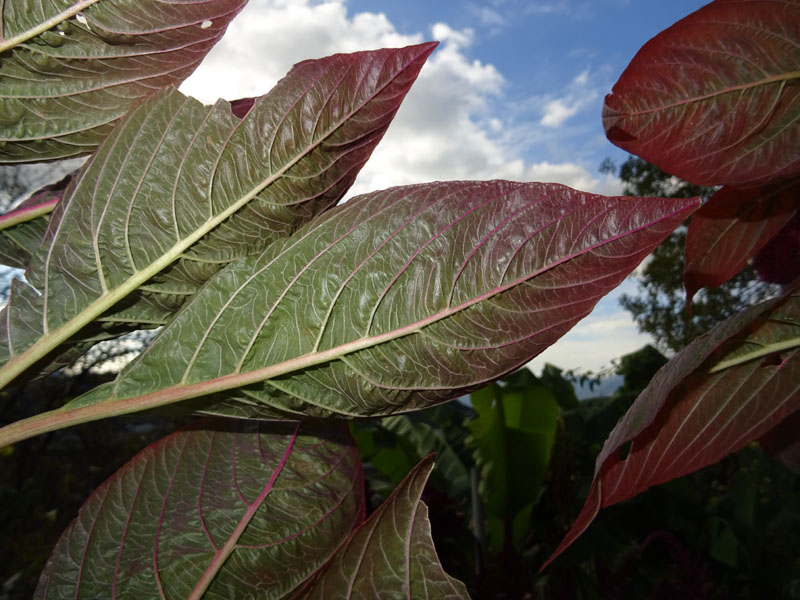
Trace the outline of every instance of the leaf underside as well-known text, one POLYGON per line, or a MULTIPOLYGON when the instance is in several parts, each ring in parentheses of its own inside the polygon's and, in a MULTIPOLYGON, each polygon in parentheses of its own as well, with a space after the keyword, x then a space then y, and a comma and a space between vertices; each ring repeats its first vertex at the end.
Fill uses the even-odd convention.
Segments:
POLYGON ((687 230, 684 275, 684 282, 688 302, 701 287, 716 287, 723 284, 743 269, 747 264, 786 224, 800 207, 800 185, 796 182, 784 185, 760 186, 756 188, 740 189, 725 187, 714 194, 693 217, 687 230))
POLYGON ((298 64, 269 94, 258 99, 242 120, 232 114, 227 101, 208 108, 174 90, 164 91, 138 107, 121 122, 81 171, 68 194, 51 217, 48 230, 26 276, 29 284, 13 281, 8 307, 0 323, 0 362, 7 362, 0 375, 7 382, 98 318, 106 325, 131 329, 159 326, 207 279, 234 258, 257 252, 341 199, 384 132, 435 43, 405 48, 334 56, 298 64))
POLYGON ((28 267, 31 258, 40 245, 48 224, 50 214, 64 195, 67 187, 76 173, 74 172, 55 183, 44 187, 33 194, 13 210, 0 216, 0 262, 5 265, 24 269, 28 267))
POLYGON ((434 548, 428 517, 427 506, 420 500, 424 487, 434 463, 430 457, 416 466, 392 494, 335 555, 309 588, 297 596, 295 600, 328 599, 353 599, 372 600, 376 598, 410 598, 422 600, 469 599, 464 584, 445 574, 434 548))
POLYGON ((603 119, 608 138, 618 146, 655 164, 667 172, 700 185, 724 185, 743 186, 768 183, 800 174, 800 155, 796 152, 800 139, 800 4, 797 0, 727 0, 710 3, 653 38, 639 51, 605 100, 603 119))
POLYGON ((364 503, 363 478, 357 452, 344 427, 334 425, 259 424, 205 418, 143 450, 92 495, 56 545, 41 578, 34 598, 160 598, 180 600, 192 597, 225 600, 244 597, 283 598, 321 567, 363 518, 364 503))
POLYGON ((189 4, 183 1, 141 0, 134 2, 97 1, 76 15, 61 0, 6 1, 3 6, 0 44, 10 47, 0 54, 0 79, 3 83, 0 102, 0 162, 13 163, 59 159, 90 153, 102 142, 113 126, 132 106, 162 88, 182 82, 196 67, 225 31, 230 21, 246 5, 246 0, 199 0, 189 4), (28 40, 25 33, 52 19, 52 27, 28 40))
POLYGON ((588 527, 598 510, 629 498, 655 485, 694 471, 717 461, 767 433, 789 415, 800 409, 800 291, 794 291, 777 300, 754 306, 728 319, 697 339, 663 367, 612 431, 597 460, 594 479, 586 503, 572 528, 551 559, 558 555, 588 527), (619 454, 624 451, 628 455, 623 460, 619 454))
POLYGON ((260 255, 232 263, 207 284, 114 383, 99 387, 67 407, 90 407, 107 400, 111 409, 136 410, 206 395, 191 406, 204 412, 242 417, 331 416, 375 416, 413 410, 450 400, 519 367, 554 342, 579 320, 697 206, 697 200, 611 198, 582 193, 560 185, 496 181, 422 184, 359 196, 325 214, 260 255))

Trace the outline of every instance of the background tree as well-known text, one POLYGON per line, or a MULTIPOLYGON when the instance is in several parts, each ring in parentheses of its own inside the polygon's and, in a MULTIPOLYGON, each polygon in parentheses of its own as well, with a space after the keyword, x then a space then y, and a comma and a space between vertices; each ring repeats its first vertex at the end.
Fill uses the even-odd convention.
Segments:
MULTIPOLYGON (((726 283, 716 288, 703 288, 695 295, 690 310, 686 310, 683 280, 684 250, 686 235, 686 223, 671 234, 650 256, 637 273, 638 293, 634 295, 624 294, 619 303, 632 314, 639 330, 652 336, 662 352, 676 352, 717 323, 751 305, 779 293, 777 287, 761 281, 750 265, 726 283)), ((695 185, 666 173, 656 166, 632 155, 619 167, 608 158, 600 167, 601 172, 617 174, 624 184, 623 193, 636 196, 658 196, 686 198, 699 195, 707 199, 715 189, 695 185)))

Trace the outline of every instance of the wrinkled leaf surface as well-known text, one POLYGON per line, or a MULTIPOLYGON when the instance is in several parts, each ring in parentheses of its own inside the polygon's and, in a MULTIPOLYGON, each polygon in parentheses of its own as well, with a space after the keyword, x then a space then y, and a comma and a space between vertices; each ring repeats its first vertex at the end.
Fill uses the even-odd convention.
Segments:
POLYGON ((32 256, 38 248, 48 225, 50 214, 64 195, 67 187, 76 173, 72 173, 58 182, 44 187, 32 195, 13 210, 0 216, 0 261, 4 264, 18 268, 26 268, 32 256))
POLYGON ((246 0, 200 0, 189 3, 177 0, 141 0, 121 2, 106 0, 8 0, 2 4, 2 26, 0 30, 0 146, 0 162, 12 163, 58 159, 90 153, 99 145, 117 121, 137 102, 170 85, 177 85, 191 73, 224 33, 230 21, 246 5, 246 0))
POLYGON ((300 63, 240 120, 224 100, 209 108, 171 89, 148 100, 122 121, 84 168, 51 219, 44 243, 26 276, 31 285, 13 281, 9 303, 0 325, 0 363, 7 363, 0 373, 0 381, 9 381, 101 315, 106 323, 130 323, 130 329, 160 325, 210 276, 236 257, 255 253, 337 201, 344 194, 384 132, 435 43, 405 48, 341 55, 300 63))
POLYGON ((447 575, 442 568, 433 544, 426 505, 420 500, 424 487, 434 463, 428 458, 415 467, 390 497, 341 548, 309 589, 297 596, 297 600, 320 599, 393 599, 410 598, 422 600, 470 598, 463 583, 447 575))
POLYGON ((692 218, 689 224, 686 240, 686 261, 684 269, 684 281, 688 303, 700 287, 718 287, 737 274, 784 226, 800 207, 800 186, 796 182, 789 186, 763 186, 741 190, 725 186, 713 195, 692 218))
POLYGON ((202 420, 164 439, 141 452, 93 494, 57 544, 43 572, 35 598, 145 598, 186 599, 283 598, 324 564, 364 516, 363 480, 358 454, 345 428, 330 423, 323 428, 306 425, 202 420))
POLYGON ((800 170, 800 156, 796 150, 800 142, 800 0, 718 0, 708 4, 655 37, 642 47, 605 100, 603 119, 608 138, 618 146, 655 164, 665 171, 697 184, 742 186, 771 182, 797 175, 800 170))
POLYGON ((327 416, 377 416, 418 409, 453 399, 526 363, 565 333, 697 207, 698 199, 612 198, 582 193, 560 185, 495 181, 438 183, 396 188, 364 195, 326 213, 264 253, 231 264, 206 285, 114 383, 97 388, 69 406, 83 411, 137 410, 210 394, 192 406, 206 412, 244 417, 327 416))
POLYGON ((755 306, 726 320, 688 346, 661 369, 610 434, 597 460, 594 479, 586 503, 572 528, 553 556, 558 555, 586 529, 600 509, 629 498, 655 485, 694 471, 715 462, 765 434, 800 407, 800 292, 796 291, 780 299, 755 306))

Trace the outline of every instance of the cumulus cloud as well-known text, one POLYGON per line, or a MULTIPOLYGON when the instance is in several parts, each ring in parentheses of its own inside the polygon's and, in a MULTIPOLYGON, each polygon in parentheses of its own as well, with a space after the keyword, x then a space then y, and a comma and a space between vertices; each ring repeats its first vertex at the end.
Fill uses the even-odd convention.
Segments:
POLYGON ((532 181, 550 182, 561 183, 579 189, 607 195, 620 195, 622 191, 622 185, 619 179, 609 174, 599 177, 589 171, 585 167, 572 163, 552 163, 545 161, 532 164, 525 170, 525 180, 532 181))
POLYGON ((602 299, 595 312, 584 319, 557 342, 529 363, 528 367, 539 373, 547 362, 563 369, 574 369, 597 372, 610 366, 613 360, 639 349, 647 344, 652 344, 652 338, 638 331, 635 324, 627 313, 620 312, 618 306, 619 293, 613 293, 602 299))
POLYGON ((573 79, 564 96, 546 101, 541 119, 540 124, 547 127, 558 127, 580 110, 596 100, 600 93, 591 87, 588 70, 584 70, 573 79))
MULTIPOLYGON (((494 66, 468 57, 476 35, 472 29, 456 29, 445 23, 434 24, 429 33, 401 34, 384 14, 365 12, 349 15, 344 0, 252 0, 232 23, 227 33, 195 73, 180 89, 208 103, 220 96, 229 99, 264 94, 297 62, 334 53, 414 44, 429 39, 439 40, 441 45, 428 61, 400 109, 388 132, 359 176, 351 194, 411 183, 452 179, 481 179, 552 180, 593 192, 608 189, 608 184, 576 164, 526 163, 523 154, 525 145, 513 140, 515 125, 496 110, 508 83, 494 66)), ((562 99, 568 111, 581 107, 577 94, 588 85, 577 76, 562 99)), ((495 19, 486 12, 484 19, 495 19)))

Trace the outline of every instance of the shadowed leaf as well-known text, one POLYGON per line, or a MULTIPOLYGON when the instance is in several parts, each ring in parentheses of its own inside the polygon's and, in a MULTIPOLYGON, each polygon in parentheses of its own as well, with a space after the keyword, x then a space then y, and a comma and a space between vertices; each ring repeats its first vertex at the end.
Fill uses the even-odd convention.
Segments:
POLYGON ((18 268, 26 268, 32 256, 38 248, 48 225, 50 214, 64 195, 68 185, 77 172, 68 175, 58 182, 44 187, 38 191, 14 209, 0 216, 0 260, 4 264, 18 268))
POLYGON ((800 173, 800 155, 795 151, 800 140, 800 4, 797 0, 718 0, 705 6, 653 38, 639 51, 605 100, 603 119, 608 138, 618 146, 655 164, 665 171, 696 184, 742 186, 772 182, 800 173))
POLYGON ((433 467, 433 460, 429 457, 414 468, 402 483, 336 554, 311 586, 298 596, 296 600, 326 599, 420 599, 469 599, 465 586, 446 574, 440 564, 432 540, 427 508, 421 499, 424 486, 433 467))
POLYGON ((800 474, 800 411, 795 411, 794 413, 782 421, 765 435, 759 439, 760 444, 779 462, 796 473, 800 474))
POLYGON ((230 22, 248 0, 199 0, 189 3, 176 0, 137 0, 133 2, 116 2, 105 0, 28 0, 3 2, 0 35, 0 146, 0 162, 10 163, 49 160, 90 153, 102 142, 114 124, 135 103, 168 86, 179 84, 192 72, 225 31, 230 22))
POLYGON ((718 287, 737 274, 792 217, 800 206, 800 186, 796 182, 791 185, 762 186, 743 190, 725 187, 714 194, 692 218, 689 225, 686 240, 684 279, 688 303, 700 287, 718 287))
POLYGON ((719 460, 765 434, 800 407, 800 290, 776 300, 757 305, 724 321, 688 346, 661 369, 610 434, 597 460, 594 479, 586 503, 572 528, 551 559, 559 554, 586 529, 600 509, 627 499, 655 485, 694 471, 719 460))
POLYGON ((795 278, 800 277, 800 232, 800 210, 798 210, 782 229, 763 246, 753 260, 753 266, 759 277, 767 282, 783 285, 789 285, 795 278))
POLYGON ((531 372, 524 369, 497 383, 471 394, 470 400, 477 413, 477 417, 466 422, 471 434, 466 443, 474 450, 476 465, 481 471, 480 491, 484 501, 491 543, 495 551, 500 552, 506 542, 519 548, 530 527, 530 510, 539 496, 547 472, 560 414, 559 406, 552 392, 538 383, 531 372), (510 533, 514 539, 505 540, 510 533))
POLYGON ((148 598, 183 599, 283 598, 321 567, 364 517, 363 479, 357 452, 344 427, 331 424, 323 426, 202 420, 164 439, 141 452, 94 493, 56 545, 42 575, 35 598, 148 598))

